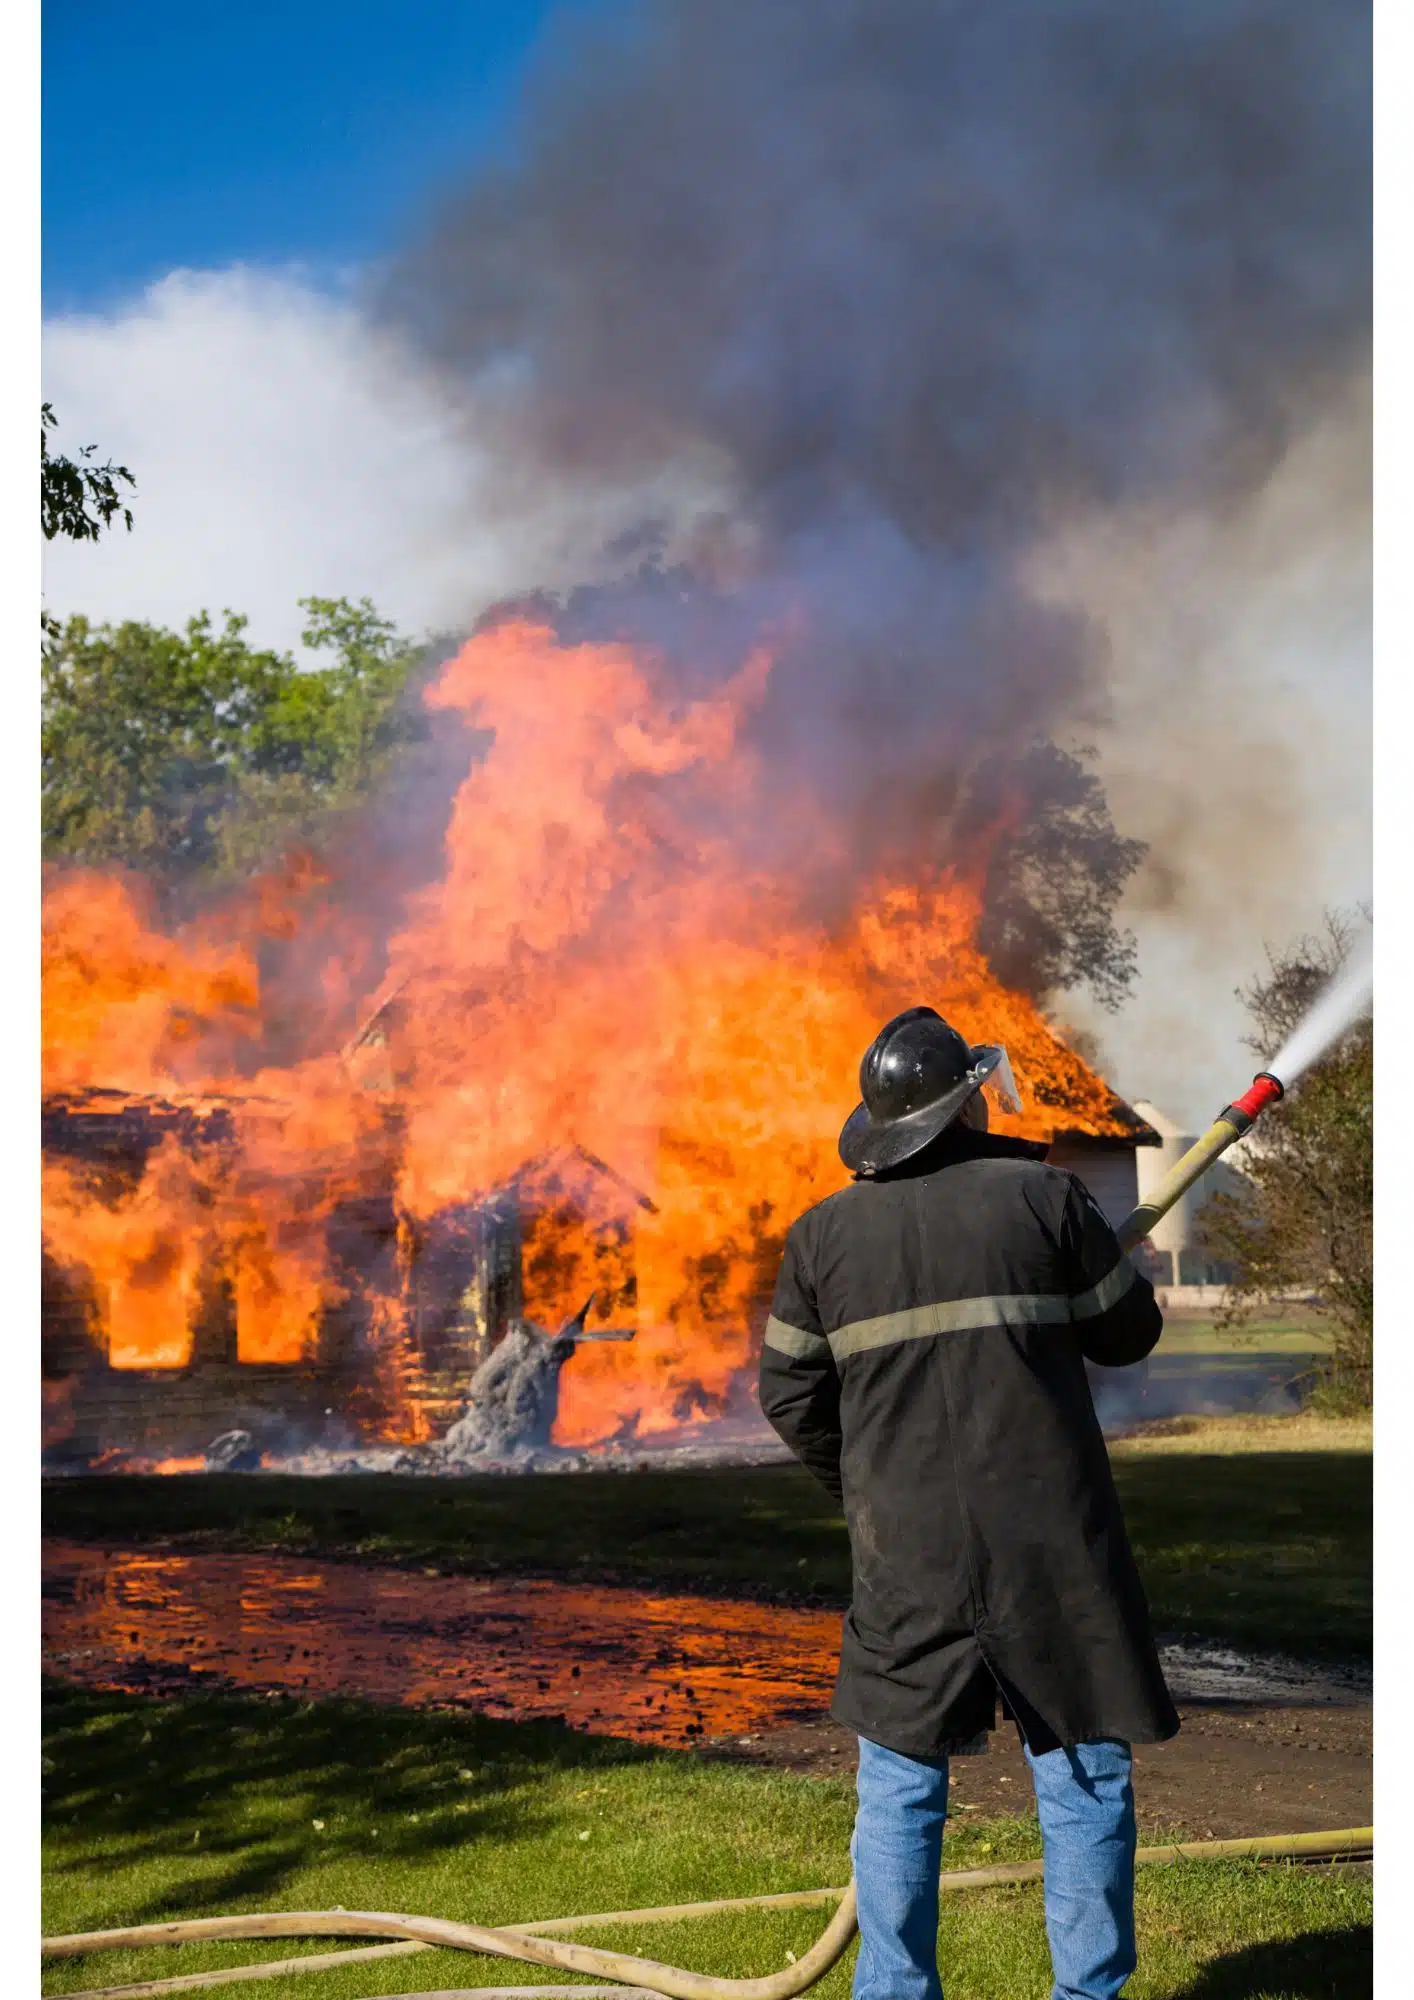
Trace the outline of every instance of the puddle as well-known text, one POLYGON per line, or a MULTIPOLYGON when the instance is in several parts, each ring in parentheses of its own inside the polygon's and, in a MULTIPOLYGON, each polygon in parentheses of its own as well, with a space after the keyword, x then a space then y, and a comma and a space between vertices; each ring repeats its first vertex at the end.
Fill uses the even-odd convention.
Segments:
MULTIPOLYGON (((461 1706, 508 1719, 558 1718, 591 1731, 671 1746, 759 1732, 821 1717, 833 1690, 840 1631, 839 1613, 601 1586, 419 1574, 281 1557, 226 1554, 179 1555, 44 1544, 43 1650, 48 1670, 88 1686, 168 1693, 200 1687, 363 1698, 391 1704, 461 1706)), ((1177 1699, 1303 1703, 1361 1701, 1369 1695, 1358 1669, 1318 1673, 1290 1661, 1256 1659, 1216 1648, 1164 1648, 1165 1669, 1177 1699)))
POLYGON ((1245 1655, 1222 1647, 1197 1644, 1172 1644, 1158 1648, 1165 1675, 1175 1698, 1191 1702, 1241 1702, 1265 1705, 1357 1705, 1372 1699, 1373 1669, 1358 1663, 1333 1663, 1317 1668, 1283 1655, 1245 1655))
POLYGON ((705 1736, 749 1733, 818 1716, 831 1698, 840 1628, 840 1615, 606 1587, 423 1575, 265 1556, 152 1554, 45 1544, 43 1640, 45 1665, 63 1677, 96 1686, 167 1691, 195 1685, 357 1697, 406 1705, 459 1705, 515 1720, 554 1716, 596 1732, 679 1746, 705 1736))

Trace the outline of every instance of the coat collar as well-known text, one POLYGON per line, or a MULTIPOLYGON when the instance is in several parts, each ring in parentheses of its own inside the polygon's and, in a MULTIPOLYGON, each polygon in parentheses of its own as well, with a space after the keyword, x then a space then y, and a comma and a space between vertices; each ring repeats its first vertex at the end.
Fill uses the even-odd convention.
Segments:
POLYGON ((961 1161, 985 1158, 1019 1158, 1044 1162, 1049 1150, 1048 1144, 1000 1134, 977 1132, 968 1127, 954 1125, 946 1129, 934 1142, 894 1168, 869 1178, 880 1180, 892 1180, 929 1174, 961 1161))

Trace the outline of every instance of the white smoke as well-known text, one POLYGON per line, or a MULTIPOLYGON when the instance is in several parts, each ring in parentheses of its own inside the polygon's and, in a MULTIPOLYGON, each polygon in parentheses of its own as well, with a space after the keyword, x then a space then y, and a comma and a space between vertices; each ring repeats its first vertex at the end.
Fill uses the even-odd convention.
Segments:
POLYGON ((1372 875, 1369 383, 1362 374, 1304 431, 1265 487, 1238 508, 1141 512, 1073 525, 1048 546, 1038 566, 1038 584, 1096 617, 1109 639, 1111 720, 1096 736, 1101 774, 1119 827, 1151 845, 1119 911, 1140 943, 1140 977, 1131 1002, 1118 1017, 1099 1017, 1077 997, 1067 1011, 1101 1037, 1112 1082, 1130 1096, 1146 1096, 1196 1129, 1246 1082, 1252 1059, 1240 1042, 1250 1025, 1233 989, 1264 969, 1266 951, 1320 930, 1323 909, 1367 901, 1372 875))
POLYGON ((222 271, 174 271, 139 298, 109 313, 51 319, 44 329, 44 391, 60 418, 53 448, 70 453, 87 444, 131 468, 137 478, 134 530, 110 532, 97 545, 58 539, 45 550, 45 595, 49 611, 101 620, 142 619, 180 628, 199 609, 243 611, 256 643, 297 649, 302 595, 367 597, 408 632, 464 628, 494 600, 527 584, 568 585, 596 572, 591 551, 612 537, 619 514, 636 518, 643 496, 538 500, 531 513, 510 505, 497 467, 462 431, 454 437, 444 395, 434 391, 423 364, 393 333, 374 329, 352 299, 321 292, 298 273, 239 268, 222 271))

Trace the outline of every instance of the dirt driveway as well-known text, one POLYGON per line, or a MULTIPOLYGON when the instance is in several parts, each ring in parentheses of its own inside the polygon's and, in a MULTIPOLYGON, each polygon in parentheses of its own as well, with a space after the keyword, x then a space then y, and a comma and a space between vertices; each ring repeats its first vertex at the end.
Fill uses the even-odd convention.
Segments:
MULTIPOLYGON (((1316 1831, 1368 1825, 1372 1820, 1372 1733, 1370 1704, 1272 1705, 1179 1702, 1182 1730, 1170 1743, 1135 1748, 1136 1790, 1141 1839, 1153 1840, 1177 1827, 1192 1838, 1235 1838, 1258 1834, 1316 1831)), ((704 1753, 821 1775, 851 1773, 856 1755, 855 1737, 824 1718, 704 1746, 704 1753)), ((950 1812, 982 1817, 1028 1810, 1032 1796, 1030 1777, 1013 1729, 1006 1726, 991 1736, 987 1755, 953 1760, 950 1812)))

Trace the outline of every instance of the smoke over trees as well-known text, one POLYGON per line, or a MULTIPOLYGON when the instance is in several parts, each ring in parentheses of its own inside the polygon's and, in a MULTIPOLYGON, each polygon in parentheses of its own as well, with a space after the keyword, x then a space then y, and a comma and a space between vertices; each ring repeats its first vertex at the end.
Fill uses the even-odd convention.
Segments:
MULTIPOLYGON (((582 25, 533 89, 517 149, 449 201, 385 282, 381 305, 443 370, 449 399, 497 453, 508 514, 569 488, 592 514, 609 494, 638 496, 638 534, 606 530, 595 590, 566 606, 567 620, 665 645, 687 685, 741 657, 735 634, 772 632, 778 666, 755 728, 787 795, 803 786, 851 829, 852 879, 956 842, 979 797, 1005 797, 987 905, 1008 975, 1040 991, 1084 977, 1115 998, 1131 965, 1111 912, 1138 851, 1118 838, 1078 751, 1107 717, 1104 634, 1028 584, 1032 554, 1072 514, 1151 503, 1228 505, 1254 493, 1368 349, 1368 19, 1338 0, 1143 9, 1103 0, 1064 8, 1023 0, 978 9, 916 0, 670 0, 624 30, 582 25)), ((750 829, 804 869, 783 822, 750 829)))
MULTIPOLYGON (((1300 821, 1317 822, 1260 706, 1228 686, 1226 616, 1285 529, 1264 527, 1222 590, 1211 588, 1211 542, 1150 569, 1150 515, 1191 508, 1226 548, 1241 512, 1272 491, 1363 366, 1368 349, 1369 19, 1342 0, 1200 0, 1188 7, 1005 0, 982 10, 934 0, 665 0, 648 11, 557 22, 514 141, 447 201, 378 282, 378 306, 440 374, 447 413, 469 430, 469 465, 495 464, 494 509, 538 525, 525 542, 525 588, 581 572, 585 584, 548 609, 561 631, 641 643, 689 700, 764 640, 775 660, 767 696, 747 723, 771 782, 739 839, 798 883, 802 909, 828 919, 881 877, 912 879, 941 860, 982 874, 983 945, 1004 979, 1039 996, 1081 986, 1113 1004, 1136 967, 1124 919, 1172 909, 1183 957, 1144 993, 1161 1062, 1205 1014, 1181 970, 1206 954, 1209 984, 1231 988, 1222 953, 1244 942, 1261 883, 1301 875, 1300 821), (1047 558, 1072 541, 1115 590, 1064 592, 1045 580, 1047 558), (1193 638, 1183 607, 1206 607, 1221 631, 1191 700, 1193 638), (1124 604, 1127 637, 1115 642, 1121 583, 1162 598, 1151 620, 1124 604), (1243 909, 1240 936, 1214 920, 1220 905, 1243 909)), ((386 803, 367 838, 399 859, 379 874, 385 902, 431 870, 464 754, 427 741, 379 766, 386 803)), ((281 836, 318 833, 327 782, 284 767, 241 776, 241 814, 221 818, 221 867, 255 867, 281 836)), ((126 792, 107 833, 51 828, 51 845, 73 855, 137 841, 126 792)), ((159 817, 188 786, 184 747, 164 775, 147 772, 159 817)), ((1358 513, 1321 464, 1302 475, 1329 514, 1358 513)), ((1356 487, 1364 439, 1358 412, 1349 428, 1356 487)))

